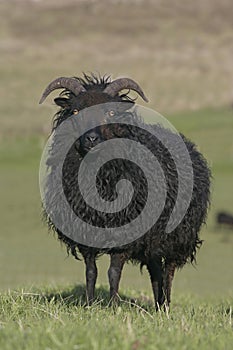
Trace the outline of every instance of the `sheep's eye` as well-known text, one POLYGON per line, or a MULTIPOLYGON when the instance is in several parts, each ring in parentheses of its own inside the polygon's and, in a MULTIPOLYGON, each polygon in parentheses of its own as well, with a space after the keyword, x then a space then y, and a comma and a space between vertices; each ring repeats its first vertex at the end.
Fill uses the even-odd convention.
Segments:
POLYGON ((74 109, 73 112, 74 115, 77 115, 79 113, 78 109, 74 109))
POLYGON ((108 113, 109 116, 112 117, 115 115, 115 111, 114 110, 110 110, 108 113))

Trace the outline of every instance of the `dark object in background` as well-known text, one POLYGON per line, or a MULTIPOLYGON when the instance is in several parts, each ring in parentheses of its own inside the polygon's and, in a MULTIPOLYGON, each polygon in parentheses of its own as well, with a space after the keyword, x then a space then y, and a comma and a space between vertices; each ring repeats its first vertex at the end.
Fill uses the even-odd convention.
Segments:
MULTIPOLYGON (((128 126, 114 131, 118 137, 123 136, 140 141, 146 139, 145 143, 158 159, 164 171, 167 181, 168 193, 165 205, 160 217, 154 226, 140 238, 127 245, 107 249, 95 248, 82 245, 70 239, 59 230, 45 212, 45 217, 49 226, 57 233, 59 239, 66 244, 68 252, 70 251, 75 258, 79 260, 78 251, 82 254, 86 265, 86 278, 87 300, 90 305, 94 298, 95 285, 97 277, 96 258, 102 254, 110 254, 110 266, 108 272, 111 300, 117 299, 119 284, 123 267, 128 260, 141 266, 146 265, 150 275, 156 309, 165 303, 169 304, 173 277, 176 269, 183 267, 188 262, 195 262, 196 252, 202 243, 199 236, 200 227, 205 221, 209 204, 210 186, 210 171, 206 161, 193 143, 180 134, 189 152, 192 161, 194 182, 192 196, 187 212, 178 226, 170 233, 165 232, 166 225, 176 200, 177 192, 177 171, 173 160, 167 149, 160 142, 145 134, 143 130, 138 132, 128 130, 128 126)), ((84 74, 83 78, 68 78, 64 77, 58 78, 51 82, 45 90, 40 101, 41 104, 49 94, 56 89, 66 89, 53 101, 62 108, 56 113, 53 125, 53 131, 64 121, 86 108, 99 104, 111 102, 125 102, 134 104, 134 100, 126 94, 119 94, 124 89, 136 91, 146 102, 147 100, 142 90, 136 82, 131 79, 124 78, 115 80, 111 82, 110 77, 99 77, 84 74)), ((133 180, 135 185, 139 190, 142 186, 142 180, 134 167, 126 167, 117 160, 104 168, 113 184, 122 174, 122 168, 133 180)), ((95 139, 95 145, 103 139, 108 140, 110 134, 107 126, 99 130, 92 130, 93 136, 88 133, 80 143, 80 147, 77 150, 81 159, 90 148, 90 140, 95 139)), ((67 166, 65 182, 71 185, 67 189, 68 195, 72 199, 72 184, 76 175, 75 168, 67 166)), ((87 208, 75 191, 73 202, 78 204, 79 215, 87 216, 87 208)), ((127 219, 132 220, 142 202, 136 201, 135 206, 132 210, 127 212, 127 219)), ((100 176, 99 180, 99 188, 103 188, 103 194, 111 196, 112 185, 108 191, 104 182, 100 176)), ((108 227, 107 216, 102 215, 101 227, 108 227)), ((162 132, 172 133, 161 128, 162 132)), ((158 128, 156 124, 150 128, 158 128)), ((110 111, 110 115, 115 111, 110 111)))
POLYGON ((231 229, 233 229, 233 215, 230 214, 226 212, 220 212, 216 214, 216 224, 222 226, 220 227, 225 227, 231 229))

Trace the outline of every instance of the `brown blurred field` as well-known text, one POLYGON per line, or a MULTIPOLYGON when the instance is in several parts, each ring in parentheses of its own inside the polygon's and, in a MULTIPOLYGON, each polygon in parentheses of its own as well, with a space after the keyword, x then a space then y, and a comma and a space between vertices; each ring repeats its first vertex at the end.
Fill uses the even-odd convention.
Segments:
MULTIPOLYGON (((0 5, 0 197, 0 235, 0 271, 1 289, 45 283, 82 283, 84 279, 83 266, 70 259, 66 259, 65 249, 59 249, 59 245, 52 236, 48 237, 40 219, 40 203, 38 183, 38 173, 39 161, 43 146, 50 129, 52 117, 56 110, 51 95, 42 107, 38 105, 39 98, 46 85, 55 77, 79 75, 89 71, 111 74, 115 77, 128 76, 138 81, 150 99, 149 107, 154 108, 168 118, 176 128, 196 142, 213 167, 213 203, 207 227, 203 229, 202 237, 205 241, 204 248, 200 251, 198 268, 186 267, 183 272, 179 273, 175 282, 175 293, 195 293, 201 295, 230 295, 233 289, 233 231, 225 230, 215 232, 214 216, 217 210, 224 209, 233 212, 233 108, 233 2, 229 0, 179 1, 166 0, 148 1, 64 1, 60 0, 10 1, 1 0, 0 5)), ((125 271, 122 286, 150 292, 146 271, 141 278, 137 268, 128 266, 125 271)), ((100 261, 101 269, 99 282, 106 284, 106 258, 100 261)))
POLYGON ((61 75, 80 75, 82 71, 91 71, 110 74, 114 77, 126 75, 132 77, 140 83, 150 98, 150 106, 163 113, 184 110, 195 110, 205 107, 231 106, 233 102, 233 29, 232 21, 233 5, 231 0, 218 1, 214 0, 181 1, 175 2, 171 0, 139 1, 70 1, 41 0, 29 1, 0 1, 0 54, 1 134, 39 133, 49 126, 48 116, 53 112, 50 102, 43 108, 38 108, 37 103, 42 90, 51 79, 61 75))

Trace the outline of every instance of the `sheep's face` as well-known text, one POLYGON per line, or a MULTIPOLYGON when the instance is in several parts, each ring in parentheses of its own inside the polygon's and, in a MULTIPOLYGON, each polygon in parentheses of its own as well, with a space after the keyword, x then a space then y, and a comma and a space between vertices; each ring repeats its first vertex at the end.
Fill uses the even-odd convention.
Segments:
MULTIPOLYGON (((53 127, 54 130, 65 120, 92 106, 107 104, 107 105, 112 102, 122 102, 118 105, 124 105, 133 104, 134 100, 129 97, 128 93, 124 94, 120 94, 121 91, 127 89, 128 91, 133 90, 139 94, 147 103, 148 101, 139 85, 131 79, 127 78, 123 78, 117 79, 111 82, 109 77, 97 77, 94 75, 88 76, 84 74, 84 78, 73 78, 61 77, 56 79, 49 84, 45 90, 41 98, 40 103, 54 90, 57 89, 65 88, 62 94, 54 100, 55 102, 61 109, 56 115, 53 127)), ((109 109, 102 112, 104 113, 95 113, 91 118, 87 118, 84 122, 86 124, 88 132, 85 132, 79 140, 80 148, 82 154, 85 154, 98 144, 113 137, 121 137, 122 128, 118 125, 108 125, 111 119, 118 111, 109 109), (100 126, 93 128, 92 125, 92 120, 95 120, 98 119, 100 126)))
POLYGON ((78 141, 79 151, 83 157, 86 153, 90 151, 97 155, 98 149, 97 145, 102 142, 113 138, 119 138, 124 137, 125 133, 129 129, 123 123, 125 119, 124 118, 126 112, 131 108, 133 104, 129 102, 113 102, 109 103, 104 103, 97 105, 91 106, 91 108, 86 108, 85 111, 80 111, 79 115, 76 120, 81 124, 81 128, 88 131, 82 134, 78 141))
POLYGON ((123 103, 122 99, 118 96, 116 97, 112 97, 105 93, 93 90, 83 93, 78 96, 69 96, 71 98, 59 97, 54 100, 57 105, 60 106, 69 117, 80 115, 77 119, 85 129, 90 130, 81 136, 79 141, 80 147, 80 151, 83 156, 97 145, 105 140, 118 136, 119 138, 119 129, 116 125, 109 127, 108 124, 118 113, 118 115, 131 106, 134 102, 123 103), (101 125, 92 129, 93 120, 101 125), (87 108, 101 105, 101 107, 95 109, 91 108, 89 114, 87 108), (84 110, 88 112, 86 114, 80 113, 84 110), (119 103, 119 107, 117 108, 118 103, 119 103))

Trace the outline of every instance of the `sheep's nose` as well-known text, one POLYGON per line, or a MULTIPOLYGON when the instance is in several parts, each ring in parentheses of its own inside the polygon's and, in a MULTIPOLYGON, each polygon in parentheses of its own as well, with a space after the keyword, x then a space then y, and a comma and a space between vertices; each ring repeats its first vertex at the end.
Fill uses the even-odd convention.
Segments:
POLYGON ((99 136, 97 133, 94 132, 90 132, 92 133, 88 133, 87 137, 86 135, 88 141, 90 141, 92 143, 96 142, 97 140, 98 142, 99 136))

